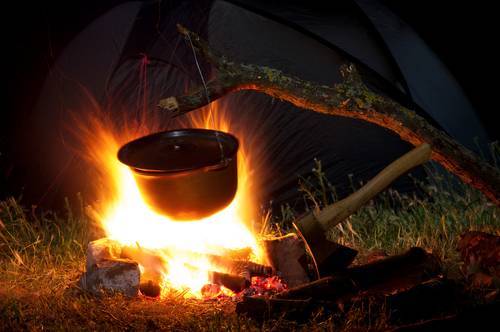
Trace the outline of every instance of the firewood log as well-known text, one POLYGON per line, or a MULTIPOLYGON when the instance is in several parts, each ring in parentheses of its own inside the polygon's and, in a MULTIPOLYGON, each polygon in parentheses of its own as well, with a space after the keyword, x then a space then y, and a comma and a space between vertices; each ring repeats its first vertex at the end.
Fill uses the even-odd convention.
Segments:
POLYGON ((391 292, 397 290, 408 288, 427 280, 440 274, 441 270, 441 266, 439 260, 433 255, 420 248, 412 248, 405 253, 367 264, 349 268, 330 277, 323 278, 310 283, 298 286, 290 289, 277 295, 278 298, 287 299, 303 299, 312 298, 316 300, 320 300, 335 301, 350 298, 363 292, 374 294, 391 292))

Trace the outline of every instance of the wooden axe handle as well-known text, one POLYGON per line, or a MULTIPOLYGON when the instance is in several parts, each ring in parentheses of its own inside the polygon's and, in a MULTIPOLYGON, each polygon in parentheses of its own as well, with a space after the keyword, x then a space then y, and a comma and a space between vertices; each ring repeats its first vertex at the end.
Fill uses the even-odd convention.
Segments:
POLYGON ((404 155, 389 165, 385 168, 360 189, 349 196, 333 204, 326 207, 314 215, 319 222, 324 230, 331 228, 344 220, 356 211, 367 202, 382 191, 396 179, 407 172, 411 169, 422 164, 430 159, 431 151, 430 144, 424 143, 404 155))

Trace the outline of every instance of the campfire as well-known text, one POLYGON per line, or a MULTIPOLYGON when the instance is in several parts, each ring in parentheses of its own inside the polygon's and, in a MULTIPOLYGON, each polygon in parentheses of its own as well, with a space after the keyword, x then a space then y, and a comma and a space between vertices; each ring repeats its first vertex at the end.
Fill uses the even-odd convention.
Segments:
MULTIPOLYGON (((231 202, 224 208, 208 216, 193 220, 177 220, 152 208, 141 191, 131 169, 117 160, 117 153, 121 145, 147 133, 159 130, 153 125, 148 129, 131 130, 125 135, 102 118, 102 114, 97 113, 88 123, 98 130, 91 133, 85 129, 81 131, 87 142, 89 159, 101 173, 101 186, 102 196, 98 206, 88 210, 93 218, 97 220, 107 236, 88 245, 87 272, 84 279, 85 288, 95 291, 104 288, 121 291, 125 288, 128 295, 142 294, 156 296, 164 296, 172 291, 182 292, 184 297, 197 298, 208 298, 220 296, 233 296, 247 289, 257 293, 275 287, 280 290, 287 286, 278 278, 274 269, 267 265, 267 258, 263 248, 262 239, 257 229, 255 190, 250 175, 255 172, 251 165, 244 137, 241 133, 235 133, 240 143, 237 159, 237 190, 231 202), (127 271, 129 277, 114 285, 112 280, 102 281, 102 269, 127 271)), ((190 118, 190 126, 230 132, 229 119, 225 118, 225 112, 214 103, 210 109, 190 118)))
MULTIPOLYGON (((176 219, 153 204, 159 201, 147 196, 152 188, 143 188, 131 169, 118 160, 117 153, 122 145, 146 134, 160 131, 155 127, 134 131, 128 135, 119 135, 114 126, 97 117, 91 120, 94 130, 88 142, 91 160, 104 176, 103 196, 100 205, 90 211, 105 231, 106 237, 92 242, 88 245, 86 271, 81 280, 82 287, 97 295, 107 291, 123 293, 128 296, 166 297, 173 291, 187 298, 210 299, 223 297, 244 299, 239 310, 245 312, 259 304, 254 301, 271 298, 274 302, 266 302, 266 306, 276 303, 280 309, 283 302, 291 300, 300 307, 311 296, 322 301, 325 294, 333 299, 390 283, 401 287, 418 283, 438 274, 440 269, 435 257, 419 248, 412 249, 408 253, 386 259, 371 265, 349 268, 357 254, 355 250, 326 239, 326 231, 346 218, 408 170, 428 160, 431 148, 425 144, 416 148, 391 164, 363 187, 348 197, 331 205, 303 216, 294 222, 295 232, 278 237, 265 237, 256 230, 256 191, 251 174, 255 174, 245 141, 245 133, 232 133, 239 138, 241 147, 238 153, 237 190, 229 204, 216 212, 198 219, 176 219)), ((216 110, 217 104, 212 104, 210 109, 191 117, 191 126, 231 133, 231 128, 223 110, 216 110)), ((171 153, 182 148, 179 144, 166 152, 171 153)), ((165 210, 175 212, 175 206, 168 206, 165 210)), ((162 142, 171 138, 160 136, 162 142)), ((158 139, 157 134, 147 138, 158 139)))

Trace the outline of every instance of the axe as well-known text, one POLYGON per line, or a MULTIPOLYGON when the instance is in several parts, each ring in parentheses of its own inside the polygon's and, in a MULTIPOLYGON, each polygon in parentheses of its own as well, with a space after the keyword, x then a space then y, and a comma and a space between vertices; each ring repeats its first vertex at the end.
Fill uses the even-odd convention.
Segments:
MULTIPOLYGON (((312 260, 317 277, 321 278, 321 271, 327 270, 329 265, 340 263, 331 260, 338 256, 338 251, 345 252, 344 247, 339 244, 328 240, 325 233, 334 226, 340 223, 358 210, 367 202, 390 185, 393 181, 413 168, 420 165, 429 160, 431 153, 431 148, 428 144, 424 143, 404 155, 386 167, 361 188, 347 197, 333 204, 327 206, 320 211, 312 212, 300 218, 293 223, 298 235, 302 240, 312 260)), ((299 260, 304 269, 307 256, 305 253, 299 260)), ((341 258, 347 262, 346 266, 351 263, 354 258, 354 256, 341 258)))

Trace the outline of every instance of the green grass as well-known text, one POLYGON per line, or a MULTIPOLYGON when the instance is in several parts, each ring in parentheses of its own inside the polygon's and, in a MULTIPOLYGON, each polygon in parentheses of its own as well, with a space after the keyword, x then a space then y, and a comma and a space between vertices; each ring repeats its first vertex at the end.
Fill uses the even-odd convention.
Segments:
MULTIPOLYGON (((26 209, 13 198, 0 203, 0 330, 82 330, 209 330, 343 330, 364 329, 383 330, 387 328, 383 315, 375 315, 376 319, 367 319, 366 308, 355 308, 339 317, 320 314, 314 315, 309 322, 301 324, 280 319, 260 323, 235 315, 232 301, 208 301, 186 300, 174 295, 166 299, 158 300, 143 298, 127 299, 118 295, 100 298, 90 296, 76 288, 76 281, 84 269, 85 251, 88 242, 104 235, 84 213, 83 204, 77 208, 68 208, 64 215, 26 209)), ((420 246, 432 251, 442 259, 446 273, 457 276, 460 264, 455 247, 459 234, 468 230, 481 230, 500 235, 500 211, 479 193, 464 185, 451 185, 451 177, 432 170, 431 184, 421 184, 423 194, 418 197, 401 196, 396 192, 386 192, 375 202, 369 204, 331 232, 330 236, 337 241, 358 249, 361 258, 373 249, 381 249, 390 254, 399 253, 413 246, 420 246)), ((301 179, 299 186, 304 195, 304 203, 308 209, 319 208, 336 200, 335 190, 324 177, 320 163, 316 162, 313 178, 301 179)), ((283 206, 281 216, 266 216, 265 220, 265 233, 285 232, 296 213, 288 206, 283 206)))

